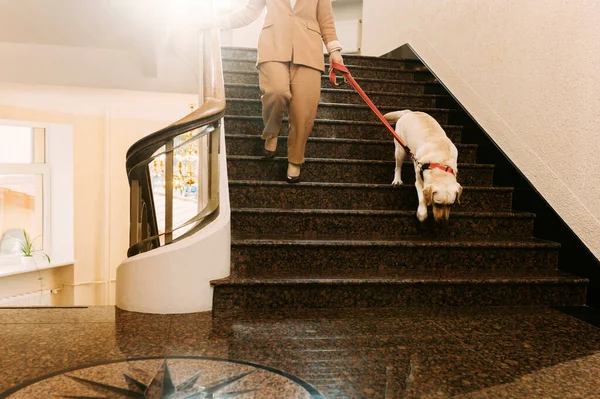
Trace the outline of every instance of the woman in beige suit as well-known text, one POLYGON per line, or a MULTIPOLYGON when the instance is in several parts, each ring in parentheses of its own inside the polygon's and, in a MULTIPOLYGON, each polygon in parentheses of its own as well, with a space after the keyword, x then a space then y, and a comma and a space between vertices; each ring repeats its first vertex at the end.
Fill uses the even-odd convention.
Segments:
POLYGON ((300 169, 304 161, 305 146, 313 127, 320 97, 321 77, 324 71, 323 40, 330 55, 330 60, 339 63, 344 63, 340 54, 342 48, 336 34, 332 9, 331 0, 249 0, 246 7, 221 20, 221 27, 225 29, 234 29, 248 25, 259 17, 266 5, 267 12, 258 43, 258 58, 257 63, 263 108, 262 115, 265 126, 261 136, 265 140, 264 155, 269 159, 274 157, 278 136, 285 110, 288 109, 290 128, 288 143, 288 159, 287 180, 290 184, 300 182, 300 169))

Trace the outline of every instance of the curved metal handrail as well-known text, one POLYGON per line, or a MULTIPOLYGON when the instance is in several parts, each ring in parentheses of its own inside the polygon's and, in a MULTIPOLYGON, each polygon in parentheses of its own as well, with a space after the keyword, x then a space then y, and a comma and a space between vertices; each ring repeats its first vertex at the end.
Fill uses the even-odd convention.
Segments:
POLYGON ((126 155, 126 167, 128 175, 135 166, 140 163, 139 158, 147 158, 160 148, 165 145, 166 141, 180 135, 214 123, 219 121, 223 118, 225 111, 225 98, 217 99, 210 98, 200 107, 176 122, 139 140, 130 147, 126 155))
MULTIPOLYGON (((210 129, 212 123, 218 122, 220 118, 214 121, 209 119, 208 125, 204 124, 205 123, 199 125, 200 129, 201 127, 208 127, 200 133, 185 141, 177 145, 172 147, 170 151, 155 152, 149 157, 140 161, 137 161, 137 158, 139 158, 139 154, 136 154, 135 158, 131 157, 131 165, 127 165, 127 172, 128 176, 130 175, 132 170, 143 165, 147 165, 151 161, 163 155, 166 155, 170 152, 174 151, 200 138, 204 137, 215 130, 214 127, 210 129)), ((199 128, 193 128, 186 129, 178 133, 175 130, 170 133, 176 136, 190 132, 199 128)), ((157 142, 159 149, 165 146, 165 142, 157 142)), ((223 116, 223 111, 215 116, 223 116)))
POLYGON ((218 216, 219 206, 219 164, 218 160, 221 129, 221 121, 225 112, 225 95, 218 29, 203 32, 203 44, 204 52, 202 60, 204 101, 200 107, 176 122, 139 140, 130 147, 126 156, 126 169, 130 187, 130 245, 127 256, 132 256, 176 241, 195 233, 203 228, 218 216), (207 168, 203 169, 198 161, 198 179, 207 187, 206 198, 199 198, 203 206, 196 214, 177 226, 173 226, 174 209, 173 204, 174 157, 177 150, 195 142, 198 143, 198 158, 207 163, 207 168), (157 213, 149 166, 160 157, 165 157, 165 224, 164 231, 159 231, 157 213), (176 144, 180 136, 197 131, 192 137, 176 144), (179 236, 174 238, 174 233, 183 233, 179 236))

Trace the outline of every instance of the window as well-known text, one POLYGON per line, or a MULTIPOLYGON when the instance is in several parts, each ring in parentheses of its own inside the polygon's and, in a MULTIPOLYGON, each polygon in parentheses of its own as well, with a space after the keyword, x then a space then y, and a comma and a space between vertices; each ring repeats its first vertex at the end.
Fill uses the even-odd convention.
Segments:
POLYGON ((17 126, 0 125, 0 257, 20 255, 18 242, 23 240, 23 229, 31 238, 35 238, 35 250, 43 250, 47 251, 49 246, 48 227, 45 216, 48 208, 49 178, 49 169, 46 163, 45 138, 46 132, 44 128, 17 126))
POLYGON ((15 240, 23 240, 23 228, 35 241, 34 250, 41 250, 50 255, 53 264, 68 263, 74 261, 73 168, 73 131, 71 126, 55 124, 23 122, 8 120, 0 120, 0 273, 19 269, 21 255, 18 244, 15 240))

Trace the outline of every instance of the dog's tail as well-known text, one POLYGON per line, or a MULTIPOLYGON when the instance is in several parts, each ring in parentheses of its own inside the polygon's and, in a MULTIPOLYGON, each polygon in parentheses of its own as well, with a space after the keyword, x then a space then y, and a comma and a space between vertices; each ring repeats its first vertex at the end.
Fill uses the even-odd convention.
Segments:
POLYGON ((384 117, 387 121, 391 123, 395 123, 403 116, 407 114, 413 112, 410 110, 401 110, 403 111, 398 111, 390 112, 384 115, 384 117))

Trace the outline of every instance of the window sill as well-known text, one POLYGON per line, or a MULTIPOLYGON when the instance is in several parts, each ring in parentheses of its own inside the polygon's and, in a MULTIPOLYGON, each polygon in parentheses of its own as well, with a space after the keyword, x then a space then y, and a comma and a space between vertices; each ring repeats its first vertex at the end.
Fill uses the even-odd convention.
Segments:
POLYGON ((15 275, 50 269, 57 268, 69 265, 73 265, 75 261, 63 261, 61 262, 53 262, 49 264, 45 263, 42 265, 35 267, 26 268, 19 263, 12 263, 0 265, 0 278, 15 275))

